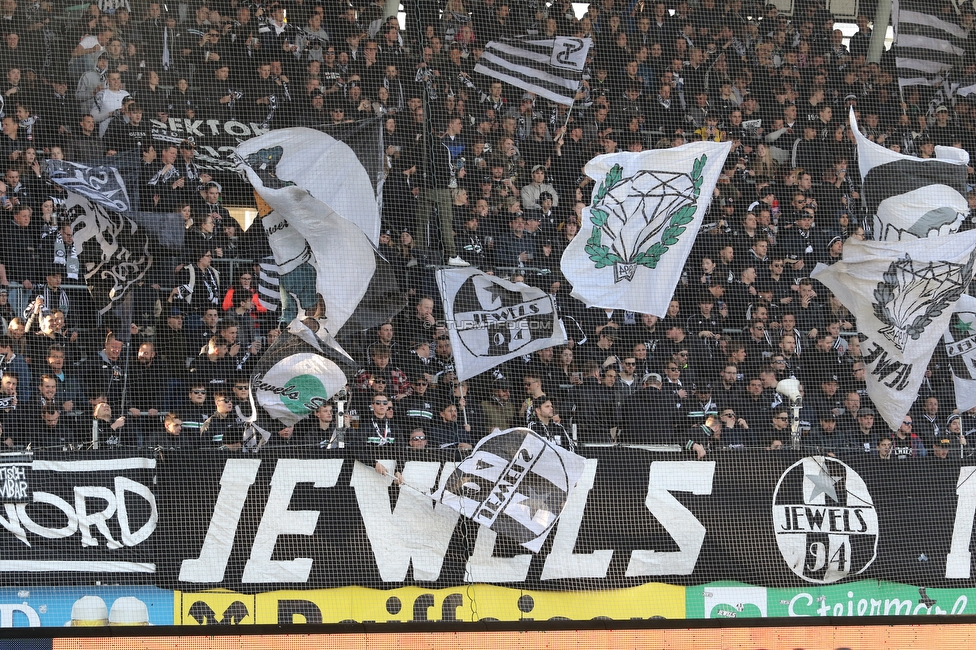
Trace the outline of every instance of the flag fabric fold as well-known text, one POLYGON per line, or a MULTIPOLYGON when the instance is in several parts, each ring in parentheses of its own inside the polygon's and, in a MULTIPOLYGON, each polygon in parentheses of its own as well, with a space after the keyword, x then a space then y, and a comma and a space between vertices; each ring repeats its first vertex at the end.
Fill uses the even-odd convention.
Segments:
POLYGON ((343 389, 348 379, 355 376, 358 369, 357 364, 327 334, 313 332, 296 318, 258 360, 252 378, 252 392, 257 405, 263 408, 269 416, 287 426, 291 426, 308 416, 343 389))
POLYGON ((976 407, 976 299, 968 294, 962 296, 956 305, 943 338, 946 352, 950 363, 957 409, 962 413, 976 407))
POLYGON ((129 291, 145 277, 153 262, 150 233, 140 227, 131 219, 117 212, 108 210, 88 197, 69 191, 64 205, 65 217, 71 224, 75 249, 79 260, 81 273, 100 314, 104 315, 122 302, 129 291))
POLYGON ((965 52, 965 42, 967 34, 964 28, 952 20, 956 15, 941 14, 942 3, 932 0, 893 0, 891 17, 894 36, 892 51, 895 57, 898 81, 901 87, 916 85, 934 87, 942 84, 953 67, 962 63, 965 52))
MULTIPOLYGON (((326 135, 310 129, 282 129, 245 142, 238 149, 244 171, 256 194, 261 225, 265 228, 277 267, 279 287, 304 310, 311 312, 317 308, 316 293, 325 307, 323 326, 333 338, 353 313, 365 294, 375 271, 374 247, 363 227, 363 219, 376 211, 373 190, 361 165, 348 147, 326 135), (322 160, 321 138, 333 141, 332 155, 322 160), (352 212, 345 214, 322 198, 330 197, 352 212), (310 266, 315 280, 308 278, 310 266)), ((374 228, 378 237, 378 220, 374 228)))
POLYGON ((509 360, 538 350, 567 343, 567 336, 557 311, 555 299, 541 289, 511 282, 469 268, 465 269, 439 269, 436 274, 452 346, 456 373, 459 380, 464 381, 509 360))
MULTIPOLYGON (((275 130, 242 143, 237 149, 237 154, 244 162, 249 181, 256 188, 255 181, 267 173, 302 188, 341 217, 357 225, 375 247, 379 243, 380 219, 373 182, 357 155, 349 145, 323 132, 309 128, 296 127, 275 130), (269 152, 281 148, 276 157, 269 152)), ((262 193, 266 202, 269 198, 262 193)))
POLYGON ((46 163, 48 175, 52 181, 70 192, 83 196, 110 211, 125 212, 130 209, 130 203, 125 184, 117 168, 102 165, 94 167, 64 160, 48 159, 46 163))
POLYGON ((898 242, 878 242, 850 239, 844 244, 843 260, 830 266, 818 265, 811 276, 826 285, 854 315, 862 341, 860 345, 866 369, 867 391, 879 413, 893 430, 897 430, 915 400, 929 361, 938 342, 945 333, 956 305, 969 286, 976 264, 976 230, 964 233, 938 237, 937 243, 929 240, 910 240, 898 242))
POLYGON ((573 286, 573 295, 590 306, 619 309, 664 316, 711 200, 712 193, 732 144, 701 142, 674 148, 637 153, 602 154, 588 162, 583 171, 598 184, 591 205, 584 210, 584 220, 578 236, 569 244, 561 259, 562 272, 573 286))
POLYGON ((967 197, 967 168, 970 155, 964 150, 951 147, 936 147, 936 159, 922 159, 897 153, 870 141, 860 132, 852 109, 850 115, 851 127, 856 139, 859 167, 863 183, 863 200, 869 215, 874 215, 874 238, 879 241, 897 241, 956 233, 969 212, 967 197))
POLYGON ((559 104, 571 106, 580 85, 587 54, 592 44, 591 39, 566 37, 557 37, 552 39, 525 38, 501 38, 487 43, 473 70, 559 104))
POLYGON ((447 505, 469 519, 517 542, 533 552, 538 552, 556 524, 569 496, 583 472, 586 459, 547 441, 527 428, 517 428, 491 434, 482 439, 469 456, 462 461, 443 485, 431 496, 435 501, 447 505))

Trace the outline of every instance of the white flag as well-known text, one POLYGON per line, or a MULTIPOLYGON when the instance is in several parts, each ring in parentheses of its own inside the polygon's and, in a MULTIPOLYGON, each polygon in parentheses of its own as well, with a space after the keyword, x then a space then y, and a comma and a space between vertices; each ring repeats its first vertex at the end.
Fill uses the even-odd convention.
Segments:
POLYGON ((976 407, 976 298, 969 295, 963 295, 956 305, 943 338, 951 369, 957 408, 961 413, 976 407))
POLYGON ((952 147, 936 147, 936 159, 923 159, 898 153, 870 141, 860 132, 852 109, 850 115, 851 127, 857 143, 858 165, 863 181, 863 197, 868 213, 874 217, 874 238, 879 241, 895 241, 956 233, 969 212, 967 197, 967 168, 969 156, 965 150, 952 147))
POLYGON ((929 240, 913 240, 898 242, 881 242, 849 240, 844 245, 843 260, 829 267, 818 265, 812 276, 828 287, 855 316, 860 334, 867 337, 860 345, 866 367, 868 393, 880 414, 893 430, 897 430, 914 401, 933 351, 946 330, 956 304, 970 284, 976 260, 976 230, 929 240))
POLYGON ((359 226, 373 245, 378 245, 380 217, 375 197, 375 192, 368 173, 353 150, 345 143, 317 130, 308 128, 289 128, 275 130, 240 144, 236 151, 249 167, 259 168, 269 163, 268 159, 256 155, 260 152, 281 148, 278 158, 274 163, 276 176, 292 183, 305 190, 345 219, 359 226))
MULTIPOLYGON (((296 160, 314 160, 317 155, 316 145, 307 145, 311 150, 306 158, 306 144, 288 131, 305 131, 331 139, 324 134, 308 129, 284 129, 243 142, 236 151, 245 163, 241 166, 257 195, 266 204, 258 206, 279 271, 279 283, 291 272, 301 273, 305 262, 315 269, 315 290, 326 306, 323 327, 333 338, 350 317, 365 294, 375 270, 374 248, 359 225, 319 198, 311 190, 311 186, 332 189, 317 192, 322 196, 328 196, 335 187, 355 188, 359 183, 346 177, 363 175, 367 187, 355 198, 363 203, 375 202, 372 188, 360 163, 350 151, 351 161, 337 151, 335 160, 319 162, 312 173, 305 169, 297 170, 296 160), (294 178, 311 185, 300 185, 294 178)), ((340 204, 349 205, 352 197, 339 197, 340 204)), ((312 311, 314 303, 300 305, 302 309, 312 311)))
POLYGON ((442 269, 437 271, 437 282, 441 294, 453 352, 456 374, 461 381, 471 378, 512 358, 566 343, 567 335, 557 312, 554 298, 541 289, 514 283, 470 269, 442 269))
POLYGON ((573 286, 573 295, 590 306, 619 309, 664 316, 710 202, 712 193, 732 144, 701 142, 670 149, 601 155, 587 162, 584 172, 598 183, 591 205, 585 211, 581 231, 564 252, 561 262, 562 272, 573 286))
POLYGON ((533 552, 538 552, 554 527, 570 493, 583 473, 585 459, 548 441, 526 428, 517 428, 491 434, 482 439, 468 457, 460 463, 441 488, 432 495, 433 499, 450 507, 471 520, 515 541, 533 552))

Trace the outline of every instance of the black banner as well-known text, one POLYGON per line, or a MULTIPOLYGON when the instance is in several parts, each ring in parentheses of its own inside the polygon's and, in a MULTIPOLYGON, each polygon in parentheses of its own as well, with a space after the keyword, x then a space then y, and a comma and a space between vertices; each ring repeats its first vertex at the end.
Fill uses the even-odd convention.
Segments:
POLYGON ((570 496, 555 530, 537 555, 433 502, 429 496, 453 470, 455 457, 432 451, 398 460, 406 485, 398 488, 372 468, 355 462, 350 450, 326 451, 305 448, 230 455, 215 451, 170 451, 158 460, 79 455, 36 456, 30 476, 31 504, 5 504, 0 514, 0 582, 9 585, 36 583, 55 570, 58 584, 90 580, 91 574, 189 591, 220 587, 254 594, 280 588, 317 588, 353 585, 387 589, 407 585, 441 588, 483 582, 543 590, 623 588, 650 582, 693 584, 730 580, 770 587, 840 584, 869 579, 938 587, 973 588, 971 549, 976 499, 976 465, 956 460, 881 461, 867 454, 836 459, 757 450, 711 454, 702 462, 684 454, 610 448, 586 449, 586 471, 570 496))
MULTIPOLYGON (((356 585, 388 588, 412 583, 437 588, 476 582, 515 584, 534 589, 606 589, 656 582, 687 585, 728 579, 768 586, 792 586, 878 578, 917 584, 973 586, 973 580, 945 577, 956 517, 956 482, 976 469, 953 461, 882 462, 866 455, 837 460, 762 451, 716 454, 699 463, 686 455, 653 453, 637 449, 587 449, 587 467, 555 530, 538 555, 471 523, 427 498, 447 475, 437 453, 426 451, 401 467, 408 487, 392 487, 371 468, 322 452, 320 459, 258 456, 217 463, 194 454, 168 458, 161 470, 161 521, 179 520, 163 547, 182 551, 160 559, 160 585, 187 590, 220 586, 239 591, 264 591, 275 588, 356 585), (193 495, 180 494, 180 487, 193 484, 193 495)), ((962 527, 971 531, 976 498, 975 480, 971 508, 958 508, 962 527)), ((968 567, 969 537, 952 564, 950 574, 968 567)))
POLYGON ((159 520, 154 489, 155 460, 138 456, 122 457, 109 453, 92 452, 87 454, 59 454, 35 455, 33 462, 17 464, 18 476, 29 486, 30 498, 26 501, 5 498, 0 514, 0 580, 4 585, 88 584, 97 579, 114 583, 153 584, 156 578, 159 549, 156 544, 159 520))

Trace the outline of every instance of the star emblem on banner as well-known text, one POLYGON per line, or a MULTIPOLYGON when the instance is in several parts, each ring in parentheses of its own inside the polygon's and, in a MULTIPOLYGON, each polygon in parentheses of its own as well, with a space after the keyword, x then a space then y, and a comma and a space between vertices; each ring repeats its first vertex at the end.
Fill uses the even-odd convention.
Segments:
POLYGON ((827 473, 826 468, 822 467, 819 474, 805 474, 805 478, 813 483, 814 487, 809 499, 811 502, 818 496, 822 494, 831 498, 836 502, 839 502, 836 492, 835 485, 840 479, 834 477, 827 473))
POLYGON ((961 319, 959 321, 953 324, 953 327, 958 330, 967 335, 973 332, 974 330, 972 321, 966 322, 961 319))

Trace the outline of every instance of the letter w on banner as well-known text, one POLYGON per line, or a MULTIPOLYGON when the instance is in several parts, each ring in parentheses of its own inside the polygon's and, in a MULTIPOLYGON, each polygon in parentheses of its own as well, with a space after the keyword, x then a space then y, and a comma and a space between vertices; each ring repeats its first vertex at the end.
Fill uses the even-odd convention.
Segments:
POLYGON ((976 231, 930 239, 919 239, 897 242, 847 241, 844 247, 843 260, 829 267, 818 265, 812 276, 828 287, 855 316, 861 335, 866 337, 861 346, 866 367, 868 393, 883 418, 893 430, 897 429, 912 405, 935 347, 949 325, 954 307, 969 286, 976 262, 976 231))
POLYGON ((437 271, 437 283, 442 297, 458 379, 464 381, 515 357, 567 343, 567 335, 557 312, 555 300, 541 289, 513 283, 486 274, 475 269, 442 269, 437 271))
POLYGON ((433 494, 435 501, 445 504, 471 520, 515 541, 533 552, 538 552, 554 527, 571 491, 583 473, 585 458, 554 445, 524 427, 491 434, 480 441, 470 456, 460 463, 441 489, 433 494))
POLYGON ((625 153, 601 155, 588 162, 583 170, 599 184, 590 206, 586 209, 580 233, 568 246, 561 259, 561 270, 573 286, 573 295, 590 306, 627 310, 664 317, 668 306, 711 200, 711 196, 732 143, 693 143, 676 148, 638 153, 625 153))

